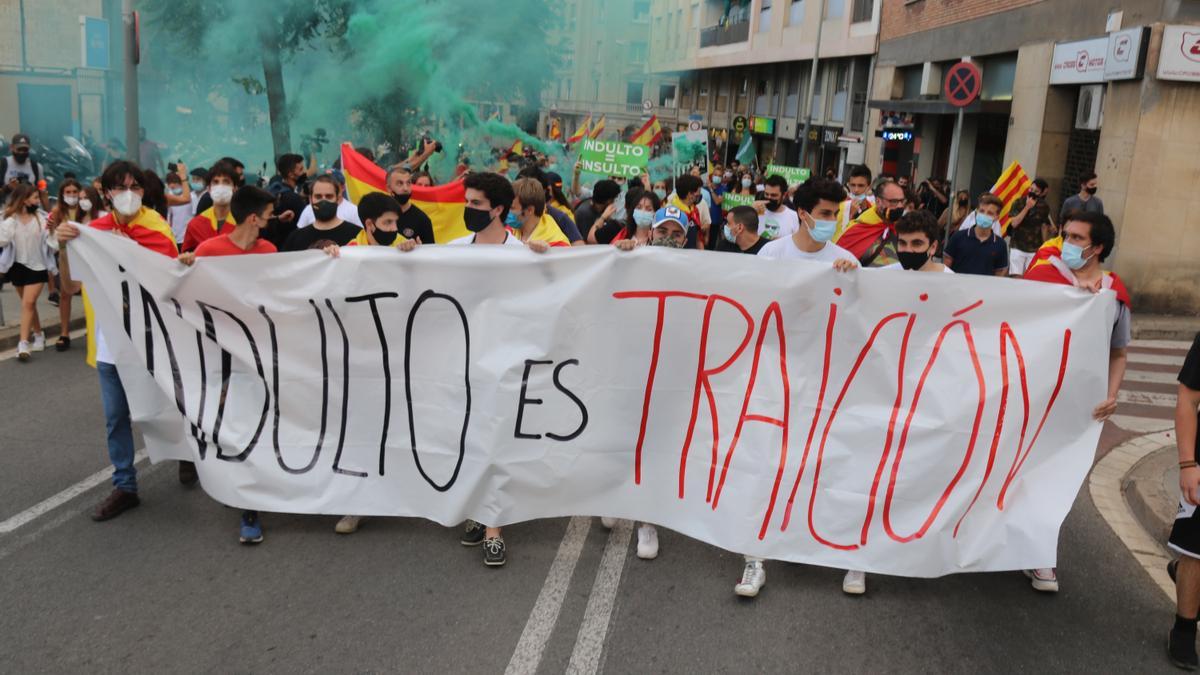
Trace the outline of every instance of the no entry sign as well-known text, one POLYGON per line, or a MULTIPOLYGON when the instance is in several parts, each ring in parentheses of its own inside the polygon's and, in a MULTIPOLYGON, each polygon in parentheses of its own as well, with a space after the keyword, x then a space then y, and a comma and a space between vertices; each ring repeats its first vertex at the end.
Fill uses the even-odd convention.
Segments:
POLYGON ((964 107, 975 101, 979 96, 982 85, 982 78, 980 70, 973 63, 963 61, 955 64, 948 70, 944 83, 944 94, 947 101, 957 107, 964 107))

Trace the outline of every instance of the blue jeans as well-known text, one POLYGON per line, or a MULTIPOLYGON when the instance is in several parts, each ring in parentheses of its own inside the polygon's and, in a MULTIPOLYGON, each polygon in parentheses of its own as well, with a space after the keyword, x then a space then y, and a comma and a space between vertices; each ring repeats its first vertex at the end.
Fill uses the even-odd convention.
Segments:
POLYGON ((130 412, 125 392, 115 365, 101 362, 97 362, 97 368, 100 382, 101 394, 106 421, 108 454, 114 469, 112 480, 114 487, 123 491, 137 493, 136 472, 134 465, 135 452, 130 412))

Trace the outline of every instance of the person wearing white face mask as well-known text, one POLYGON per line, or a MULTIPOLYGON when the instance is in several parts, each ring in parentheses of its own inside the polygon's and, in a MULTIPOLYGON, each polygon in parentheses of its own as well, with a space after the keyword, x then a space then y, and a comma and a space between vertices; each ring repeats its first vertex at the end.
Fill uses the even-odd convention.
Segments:
POLYGON ((214 237, 232 232, 236 224, 230 212, 230 205, 237 180, 236 167, 223 162, 219 162, 209 169, 207 176, 208 194, 212 202, 212 207, 197 215, 188 223, 181 247, 182 252, 192 252, 203 242, 214 237))

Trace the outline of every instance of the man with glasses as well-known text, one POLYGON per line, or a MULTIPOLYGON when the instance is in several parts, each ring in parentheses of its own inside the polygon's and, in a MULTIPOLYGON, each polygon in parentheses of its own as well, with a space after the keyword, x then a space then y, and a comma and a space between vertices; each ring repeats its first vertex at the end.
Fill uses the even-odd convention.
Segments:
MULTIPOLYGON (((102 403, 106 419, 108 453, 114 470, 112 480, 115 490, 95 508, 91 516, 94 521, 109 520, 139 505, 134 457, 135 452, 130 410, 115 360, 101 332, 97 329, 95 339, 96 365, 100 379, 102 403)), ((91 221, 89 227, 131 239, 139 245, 174 259, 178 257, 178 250, 169 224, 155 211, 142 205, 144 178, 142 170, 132 162, 121 160, 110 165, 100 177, 102 188, 113 206, 112 213, 91 221)), ((60 245, 78 237, 79 231, 75 224, 67 222, 59 225, 55 232, 60 245)), ((180 466, 180 482, 194 483, 196 475, 194 464, 183 461, 180 466)))
POLYGON ((874 189, 875 205, 853 221, 835 242, 855 256, 863 267, 885 267, 898 262, 896 236, 894 225, 904 213, 906 196, 903 188, 893 180, 884 180, 874 189))

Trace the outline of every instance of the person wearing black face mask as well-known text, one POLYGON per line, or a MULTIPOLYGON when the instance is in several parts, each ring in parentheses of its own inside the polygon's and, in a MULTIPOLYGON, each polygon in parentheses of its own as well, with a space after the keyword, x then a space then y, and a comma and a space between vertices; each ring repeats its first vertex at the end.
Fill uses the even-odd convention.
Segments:
MULTIPOLYGON (((36 186, 44 179, 42 169, 30 155, 30 140, 28 135, 19 133, 14 135, 10 146, 11 154, 6 157, 0 158, 0 177, 2 177, 2 193, 5 199, 15 186, 20 183, 26 183, 36 186)), ((39 196, 40 204, 44 210, 48 210, 48 196, 44 190, 39 190, 39 196)))
POLYGON ((301 194, 303 186, 307 179, 303 156, 298 154, 289 153, 279 156, 276 162, 277 175, 270 180, 267 190, 276 197, 275 211, 278 215, 271 218, 266 229, 260 235, 281 249, 288 237, 296 228, 297 219, 304 210, 308 203, 301 194))
POLYGON ((895 228, 897 236, 897 254, 898 262, 888 266, 884 269, 931 272, 954 273, 951 269, 935 260, 941 241, 942 229, 929 211, 920 210, 905 214, 896 223, 895 228))
POLYGON ((836 243, 856 256, 863 267, 884 267, 897 263, 895 224, 905 212, 906 193, 895 181, 885 180, 875 187, 875 205, 850 223, 846 230, 836 239, 836 243))
POLYGON ((429 217, 417 206, 411 203, 413 184, 413 175, 410 169, 404 165, 392 167, 387 176, 387 184, 392 196, 400 208, 397 221, 399 234, 407 239, 418 240, 423 244, 436 244, 432 223, 429 217))
POLYGON ((315 221, 311 226, 300 227, 287 237, 283 250, 288 251, 306 250, 317 240, 326 239, 340 246, 345 246, 356 238, 361 230, 359 226, 341 219, 338 214, 340 198, 340 187, 334 179, 328 176, 319 176, 312 184, 311 208, 315 221))
POLYGON ((1089 172, 1081 176, 1079 180, 1079 192, 1064 201, 1060 214, 1059 222, 1065 223, 1073 212, 1091 212, 1103 215, 1104 211, 1103 203, 1099 197, 1095 196, 1098 189, 1097 173, 1089 172))

